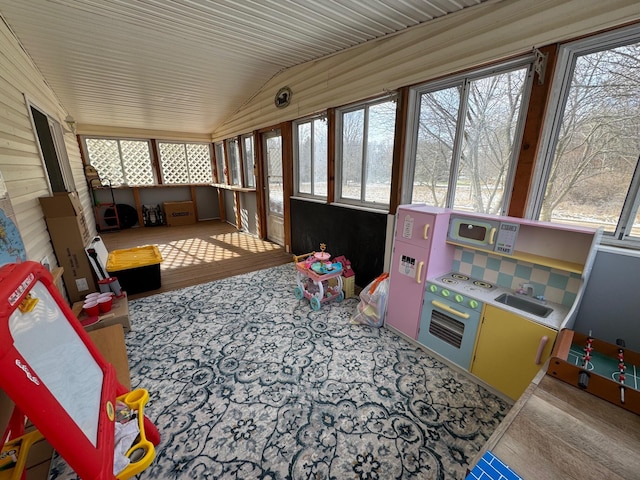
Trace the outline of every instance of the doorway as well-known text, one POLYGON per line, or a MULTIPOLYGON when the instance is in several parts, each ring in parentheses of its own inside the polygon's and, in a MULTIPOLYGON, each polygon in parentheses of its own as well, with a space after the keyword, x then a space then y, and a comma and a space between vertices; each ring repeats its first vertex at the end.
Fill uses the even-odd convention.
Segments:
POLYGON ((283 246, 285 241, 284 212, 284 193, 283 170, 283 146, 282 137, 280 129, 276 129, 262 134, 261 138, 264 161, 264 176, 266 204, 266 233, 267 239, 283 246))
POLYGON ((29 102, 30 115, 32 119, 34 129, 36 133, 39 147, 44 168, 46 172, 51 193, 75 191, 75 185, 68 159, 61 125, 54 119, 29 102))

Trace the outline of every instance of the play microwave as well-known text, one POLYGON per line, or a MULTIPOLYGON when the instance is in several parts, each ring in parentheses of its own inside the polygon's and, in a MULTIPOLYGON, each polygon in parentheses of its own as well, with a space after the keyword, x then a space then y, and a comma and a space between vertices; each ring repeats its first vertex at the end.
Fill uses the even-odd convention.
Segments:
POLYGON ((465 245, 482 249, 494 251, 505 254, 512 254, 519 228, 518 224, 490 219, 451 215, 448 236, 448 240, 453 243, 465 245))

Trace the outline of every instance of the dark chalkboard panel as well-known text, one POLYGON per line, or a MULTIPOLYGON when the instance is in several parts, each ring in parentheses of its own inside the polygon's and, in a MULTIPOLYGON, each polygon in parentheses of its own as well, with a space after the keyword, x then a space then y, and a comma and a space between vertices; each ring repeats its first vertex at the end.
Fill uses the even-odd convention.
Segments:
POLYGON ((330 205, 296 199, 291 199, 292 254, 302 254, 320 250, 320 243, 325 243, 328 252, 333 256, 343 255, 351 261, 352 267, 356 275, 355 283, 362 288, 383 272, 386 236, 387 214, 364 211, 340 206, 330 205))

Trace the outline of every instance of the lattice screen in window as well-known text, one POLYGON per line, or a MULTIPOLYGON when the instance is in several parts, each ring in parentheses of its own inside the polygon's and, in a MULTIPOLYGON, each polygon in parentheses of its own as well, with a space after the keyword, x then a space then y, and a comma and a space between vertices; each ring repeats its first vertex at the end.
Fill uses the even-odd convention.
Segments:
POLYGON ((148 141, 87 138, 86 143, 89 162, 98 172, 103 183, 111 182, 112 186, 116 186, 125 184, 132 185, 151 185, 155 183, 153 172, 149 145, 148 141))
POLYGON ((89 158, 89 162, 97 171, 103 183, 108 180, 115 186, 120 185, 124 183, 124 177, 120 160, 120 154, 117 140, 99 139, 86 139, 87 150, 89 158))
POLYGON ((120 142, 122 161, 126 177, 127 183, 131 185, 153 185, 155 181, 152 166, 150 152, 148 142, 144 141, 135 141, 121 140, 120 142))
POLYGON ((210 183, 213 181, 211 161, 211 153, 209 145, 205 144, 188 144, 186 145, 190 179, 191 183, 210 183))
POLYGON ((163 143, 159 143, 159 149, 163 179, 163 182, 167 184, 184 184, 189 183, 189 176, 186 153, 184 144, 163 143))
POLYGON ((164 183, 168 184, 203 183, 212 183, 211 155, 210 149, 207 144, 189 144, 167 143, 159 143, 159 150, 164 183))

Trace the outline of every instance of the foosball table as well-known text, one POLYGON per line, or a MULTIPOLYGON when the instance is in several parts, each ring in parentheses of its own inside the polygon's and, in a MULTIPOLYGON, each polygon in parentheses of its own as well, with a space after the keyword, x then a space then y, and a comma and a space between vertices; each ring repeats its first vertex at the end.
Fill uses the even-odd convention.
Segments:
POLYGON ((640 391, 640 355, 625 347, 622 339, 613 344, 564 328, 559 333, 546 369, 539 372, 470 464, 474 466, 467 479, 520 478, 527 480, 591 480, 612 479, 636 480, 640 478, 640 391), (499 469, 493 463, 494 456, 506 467, 499 469), (500 473, 508 472, 502 476, 493 475, 493 471, 500 473))
POLYGON ((618 339, 615 345, 598 339, 591 336, 591 332, 587 335, 567 329, 563 329, 558 336, 547 369, 548 374, 610 402, 620 407, 640 415, 640 354, 625 348, 625 343, 623 339, 618 339))

